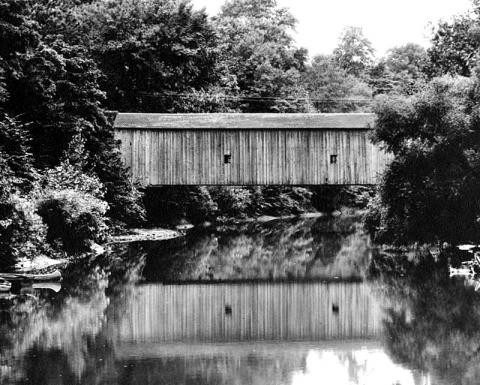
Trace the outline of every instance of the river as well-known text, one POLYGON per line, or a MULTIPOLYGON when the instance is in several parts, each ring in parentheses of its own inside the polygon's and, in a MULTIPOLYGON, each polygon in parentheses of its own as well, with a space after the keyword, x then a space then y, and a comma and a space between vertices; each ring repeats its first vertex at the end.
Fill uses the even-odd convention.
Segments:
POLYGON ((474 287, 461 279, 449 279, 447 266, 430 258, 382 255, 363 231, 358 216, 301 218, 197 230, 182 238, 168 241, 117 245, 105 256, 77 262, 68 267, 60 284, 25 286, 15 295, 5 294, 0 298, 0 384, 242 384, 303 385, 310 384, 343 385, 464 385, 480 383, 480 297, 474 287))

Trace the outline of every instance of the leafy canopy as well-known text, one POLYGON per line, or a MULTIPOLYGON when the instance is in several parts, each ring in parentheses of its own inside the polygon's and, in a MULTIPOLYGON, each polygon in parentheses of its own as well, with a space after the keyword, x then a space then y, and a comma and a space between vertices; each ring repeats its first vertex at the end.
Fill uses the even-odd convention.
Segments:
POLYGON ((306 57, 307 53, 305 49, 295 47, 291 34, 296 24, 296 20, 287 9, 278 7, 276 0, 233 0, 225 3, 214 22, 219 39, 220 58, 225 81, 233 91, 241 95, 256 96, 258 100, 247 100, 240 106, 243 112, 259 112, 278 111, 285 112, 292 108, 302 108, 301 102, 297 103, 290 107, 285 105, 285 101, 269 100, 262 100, 261 97, 283 98, 290 96, 305 95, 300 85, 301 72, 305 69, 306 57))
POLYGON ((355 101, 358 99, 370 99, 372 96, 372 91, 366 83, 354 76, 347 73, 347 71, 337 66, 334 56, 317 55, 307 68, 304 74, 304 78, 305 86, 312 100, 313 105, 319 112, 353 112, 363 107, 367 107, 355 101))
POLYGON ((216 83, 218 77, 217 64, 218 51, 216 34, 203 10, 195 11, 189 1, 163 0, 97 0, 72 8, 69 1, 63 0, 60 11, 46 18, 45 33, 51 36, 60 34, 70 44, 80 45, 86 48, 88 54, 97 64, 103 75, 101 85, 107 96, 105 104, 108 108, 121 111, 166 112, 175 110, 175 101, 168 97, 151 99, 149 95, 157 93, 163 94, 195 91, 200 91, 216 83))
POLYGON ((446 21, 439 23, 435 30, 431 40, 432 44, 428 51, 431 65, 429 71, 432 76, 446 74, 466 76, 470 75, 478 60, 478 51, 480 47, 480 24, 479 26, 480 9, 477 5, 477 10, 476 15, 460 15, 455 17, 450 21, 446 21))
POLYGON ((374 50, 370 41, 364 36, 362 28, 352 26, 345 28, 340 37, 338 46, 334 50, 333 54, 338 65, 342 68, 349 74, 356 76, 360 76, 363 75, 367 68, 373 64, 374 54, 374 50))

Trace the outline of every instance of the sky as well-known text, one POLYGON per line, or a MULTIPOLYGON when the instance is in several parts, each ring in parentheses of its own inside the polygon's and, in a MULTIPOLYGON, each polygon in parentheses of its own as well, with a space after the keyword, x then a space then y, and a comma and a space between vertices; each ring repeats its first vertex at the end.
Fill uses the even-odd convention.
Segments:
MULTIPOLYGON (((330 54, 337 44, 339 35, 346 26, 358 26, 363 28, 364 34, 372 43, 376 51, 377 56, 382 56, 390 48, 411 42, 420 44, 427 47, 429 43, 430 30, 429 23, 435 24, 441 19, 448 20, 454 15, 469 12, 471 8, 471 0, 277 0, 279 5, 288 7, 298 21, 295 37, 298 45, 308 49, 311 57, 317 54, 330 54)), ((215 15, 225 0, 192 0, 196 9, 205 8, 210 15, 215 15)))

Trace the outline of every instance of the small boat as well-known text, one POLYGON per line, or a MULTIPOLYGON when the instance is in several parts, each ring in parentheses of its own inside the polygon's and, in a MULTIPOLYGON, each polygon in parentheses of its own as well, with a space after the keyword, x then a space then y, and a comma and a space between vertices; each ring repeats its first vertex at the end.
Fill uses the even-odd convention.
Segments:
POLYGON ((51 273, 43 274, 34 274, 12 273, 0 273, 0 279, 11 281, 16 280, 24 280, 36 282, 56 282, 62 280, 62 276, 59 270, 56 270, 51 273))
POLYGON ((0 279, 0 292, 6 292, 10 291, 12 284, 6 280, 1 278, 0 279))

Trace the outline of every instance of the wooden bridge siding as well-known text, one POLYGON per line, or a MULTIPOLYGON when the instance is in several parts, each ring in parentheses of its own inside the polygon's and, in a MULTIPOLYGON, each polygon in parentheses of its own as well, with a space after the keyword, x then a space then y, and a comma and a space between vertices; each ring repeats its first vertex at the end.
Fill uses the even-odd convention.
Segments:
POLYGON ((386 154, 368 141, 368 130, 197 130, 116 129, 116 137, 122 141, 121 149, 126 165, 131 168, 132 178, 146 185, 246 185, 279 184, 303 185, 330 184, 375 184, 378 173, 382 172, 387 161, 386 154), (228 153, 232 154, 231 164, 224 164, 223 156, 228 153), (338 155, 337 164, 330 164, 330 157, 334 154, 338 155))
POLYGON ((376 338, 381 332, 381 309, 370 293, 369 287, 364 283, 318 283, 304 283, 195 284, 183 285, 171 285, 151 284, 138 286, 135 290, 135 301, 130 300, 125 304, 126 310, 119 320, 119 340, 125 342, 133 341, 168 342, 182 341, 217 342, 284 340, 282 341, 355 339, 376 338), (231 306, 231 315, 225 314, 225 305, 231 306), (333 304, 338 306, 338 314, 332 311, 333 304))

